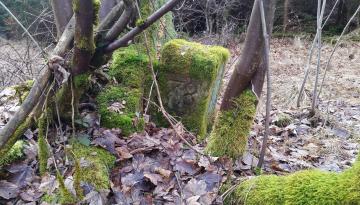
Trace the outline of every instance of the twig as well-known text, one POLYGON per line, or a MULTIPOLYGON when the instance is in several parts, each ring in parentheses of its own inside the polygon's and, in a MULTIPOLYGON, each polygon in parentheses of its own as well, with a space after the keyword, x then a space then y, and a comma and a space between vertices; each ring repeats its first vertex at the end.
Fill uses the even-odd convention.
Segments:
MULTIPOLYGON (((148 99, 151 99, 153 88, 154 84, 154 80, 151 85, 148 97, 148 99)), ((146 116, 150 103, 150 101, 148 101, 145 108, 144 113, 146 116)))
POLYGON ((341 39, 348 29, 348 28, 355 17, 359 12, 360 10, 360 4, 357 9, 347 23, 344 28, 341 34, 338 38, 336 43, 330 55, 326 64, 324 73, 321 84, 319 90, 318 98, 320 96, 324 82, 327 72, 329 66, 332 59, 333 55, 340 44, 341 40, 341 39))
POLYGON ((17 18, 7 7, 2 1, 0 1, 0 5, 9 13, 20 26, 30 38, 34 43, 43 53, 43 57, 46 58, 46 52, 42 49, 38 43, 29 32, 24 26, 17 18))
MULTIPOLYGON (((319 34, 317 29, 317 31, 316 34, 310 48, 308 56, 307 61, 305 68, 305 73, 304 78, 300 87, 300 89, 297 100, 297 107, 300 107, 300 105, 303 95, 305 87, 306 82, 309 74, 310 66, 313 54, 313 53, 317 40, 319 34)), ((323 24, 322 27, 323 29, 326 24, 329 18, 333 12, 335 7, 337 4, 337 2, 336 2, 329 15, 323 24)))
POLYGON ((265 15, 263 0, 260 0, 260 11, 261 15, 262 27, 264 42, 264 61, 266 73, 267 83, 267 89, 266 110, 265 131, 261 150, 259 160, 257 167, 261 168, 263 163, 266 149, 267 145, 267 142, 269 134, 270 114, 271 106, 271 75, 269 65, 269 54, 270 50, 269 45, 269 36, 267 31, 265 15))
POLYGON ((73 85, 73 78, 72 76, 70 80, 71 90, 72 99, 71 97, 72 114, 72 136, 75 137, 75 131, 76 133, 75 126, 75 114, 74 99, 75 97, 73 85))
POLYGON ((317 66, 315 80, 313 92, 312 101, 311 112, 314 113, 315 113, 315 109, 317 106, 317 97, 318 85, 320 70, 321 52, 322 44, 321 40, 322 30, 322 22, 323 16, 325 9, 326 4, 326 0, 323 1, 321 10, 320 11, 321 4, 321 0, 318 0, 318 5, 317 24, 317 30, 318 36, 317 40, 318 52, 317 66))
POLYGON ((180 193, 178 194, 180 194, 181 204, 181 205, 184 204, 183 190, 181 185, 179 174, 178 172, 175 172, 175 176, 178 184, 180 193))

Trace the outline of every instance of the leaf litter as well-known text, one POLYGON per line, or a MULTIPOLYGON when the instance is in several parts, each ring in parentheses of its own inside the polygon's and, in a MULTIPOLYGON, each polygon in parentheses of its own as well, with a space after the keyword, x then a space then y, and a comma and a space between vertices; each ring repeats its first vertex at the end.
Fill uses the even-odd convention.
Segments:
MULTIPOLYGON (((249 137, 247 152, 240 158, 233 161, 226 158, 215 158, 200 154, 191 149, 176 135, 174 130, 166 128, 158 128, 149 122, 145 132, 134 134, 127 138, 122 138, 120 129, 107 129, 99 127, 99 116, 94 112, 82 112, 83 119, 77 123, 86 128, 77 134, 81 144, 102 147, 117 157, 116 165, 110 172, 110 188, 106 190, 97 190, 84 184, 85 196, 82 202, 89 204, 189 204, 193 205, 204 204, 221 204, 221 198, 219 194, 220 186, 228 180, 235 181, 242 177, 254 176, 261 144, 264 133, 264 103, 260 101, 258 114, 249 137)), ((359 44, 348 44, 341 47, 329 72, 329 78, 323 89, 323 94, 320 98, 318 115, 310 118, 308 106, 310 96, 306 95, 303 106, 299 109, 294 106, 297 86, 302 79, 303 66, 308 47, 307 42, 293 43, 288 40, 275 39, 272 43, 271 61, 273 66, 274 92, 269 141, 263 169, 265 173, 285 174, 303 169, 316 168, 339 172, 351 166, 358 152, 358 142, 360 131, 360 117, 359 82, 356 66, 359 62, 359 56, 355 51, 359 44), (341 53, 355 54, 351 60, 341 53)), ((23 160, 4 167, 0 175, 0 204, 32 204, 39 203, 44 195, 53 195, 60 188, 53 171, 41 177, 38 176, 36 130, 28 130, 25 135, 28 143, 24 150, 25 156, 23 160)), ((55 158, 58 168, 64 170, 65 185, 70 192, 74 192, 72 165, 63 153, 63 147, 70 135, 70 128, 65 128, 63 136, 58 137, 59 132, 55 132, 56 139, 51 143, 53 150, 53 158, 49 160, 48 166, 53 167, 55 158)), ((19 104, 10 95, 11 91, 4 91, 2 95, 10 100, 0 108, 6 110, 1 116, 0 126, 4 125, 19 104)), ((127 102, 118 102, 108 108, 120 113, 127 102)), ((229 67, 224 80, 225 85, 232 71, 229 67)), ((185 139, 194 143, 193 136, 184 134, 185 139)), ((234 46, 232 52, 239 56, 240 48, 234 46)), ((80 160, 81 167, 88 166, 88 162, 84 159, 80 160)), ((332 51, 327 44, 324 48, 325 55, 332 51)), ((204 152, 204 144, 198 144, 196 148, 204 152)), ((311 91, 311 78, 305 88, 311 91)), ((233 54, 231 62, 235 59, 233 54)))

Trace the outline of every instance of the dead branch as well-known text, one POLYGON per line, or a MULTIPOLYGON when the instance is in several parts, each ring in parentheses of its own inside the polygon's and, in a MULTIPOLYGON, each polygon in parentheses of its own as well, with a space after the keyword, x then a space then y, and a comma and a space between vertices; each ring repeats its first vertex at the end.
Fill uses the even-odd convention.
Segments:
POLYGON ((95 33, 96 38, 95 38, 96 40, 103 35, 107 34, 106 33, 117 20, 120 17, 124 10, 124 4, 122 0, 121 2, 114 7, 112 9, 108 14, 102 21, 101 19, 101 24, 98 26, 96 34, 95 33))
POLYGON ((261 169, 264 160, 268 137, 269 135, 270 114, 271 108, 271 75, 269 65, 269 54, 270 50, 269 46, 270 46, 269 40, 270 42, 269 36, 266 25, 265 13, 264 9, 263 0, 260 0, 260 8, 262 26, 262 30, 264 41, 264 66, 266 71, 267 85, 267 91, 266 98, 267 96, 266 103, 266 113, 265 128, 265 132, 262 145, 258 163, 257 167, 261 169))
POLYGON ((123 32, 130 20, 134 9, 133 4, 131 0, 124 0, 125 9, 121 16, 116 22, 106 35, 105 39, 107 42, 111 42, 117 38, 120 34, 122 32, 123 32))
POLYGON ((338 38, 336 43, 328 59, 324 70, 324 74, 322 80, 319 90, 318 97, 320 96, 325 79, 328 69, 332 59, 333 55, 340 44, 341 40, 343 36, 347 31, 351 23, 359 12, 360 10, 360 4, 357 9, 347 23, 343 30, 341 34, 338 38))
POLYGON ((151 15, 140 25, 134 28, 119 39, 111 43, 106 47, 104 51, 107 53, 110 53, 117 49, 128 45, 129 41, 131 41, 134 37, 142 32, 150 26, 164 15, 175 7, 181 0, 170 0, 159 9, 151 15))
POLYGON ((73 15, 72 4, 72 0, 51 0, 51 4, 54 14, 57 31, 57 35, 59 39, 60 38, 64 30, 66 30, 66 27, 69 21, 73 15))

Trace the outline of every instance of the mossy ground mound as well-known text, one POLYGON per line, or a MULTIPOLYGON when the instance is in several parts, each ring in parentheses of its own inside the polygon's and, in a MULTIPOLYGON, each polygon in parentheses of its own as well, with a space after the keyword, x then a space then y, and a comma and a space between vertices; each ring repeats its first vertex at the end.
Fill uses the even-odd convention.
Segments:
POLYGON ((234 107, 230 110, 220 112, 217 121, 216 121, 212 132, 210 138, 207 148, 206 148, 209 153, 214 156, 226 156, 236 158, 242 155, 246 148, 248 134, 249 134, 253 120, 255 116, 257 99, 251 90, 245 90, 240 96, 240 97, 234 100, 234 107))
POLYGON ((353 167, 341 173, 336 173, 317 170, 311 170, 301 171, 285 176, 276 176, 272 175, 255 177, 240 184, 232 194, 226 199, 225 204, 269 205, 351 205, 360 204, 360 165, 359 158, 353 167))
POLYGON ((159 69, 159 82, 164 105, 169 113, 180 118, 186 128, 193 132, 198 134, 202 138, 205 136, 209 122, 209 107, 213 108, 215 106, 210 106, 216 98, 219 86, 217 86, 216 80, 218 76, 222 77, 223 73, 223 68, 229 56, 229 51, 224 48, 216 46, 208 46, 197 43, 187 41, 180 39, 175 39, 166 43, 162 49, 161 54, 161 59, 159 69))
POLYGON ((144 92, 144 83, 149 73, 147 67, 149 61, 147 56, 138 50, 134 46, 127 47, 129 48, 120 49, 113 54, 113 61, 108 74, 117 81, 112 85, 108 85, 97 97, 97 101, 99 105, 99 112, 101 116, 101 125, 108 128, 121 128, 123 134, 127 136, 132 133, 138 131, 142 131, 144 127, 144 121, 141 116, 142 108, 142 99, 144 92))
POLYGON ((80 174, 78 173, 79 180, 91 184, 97 190, 108 189, 110 185, 109 173, 110 169, 114 166, 116 158, 110 153, 104 149, 90 146, 86 146, 81 144, 77 142, 74 142, 71 149, 75 156, 75 160, 79 161, 83 160, 87 161, 86 166, 80 166, 79 170, 80 174))

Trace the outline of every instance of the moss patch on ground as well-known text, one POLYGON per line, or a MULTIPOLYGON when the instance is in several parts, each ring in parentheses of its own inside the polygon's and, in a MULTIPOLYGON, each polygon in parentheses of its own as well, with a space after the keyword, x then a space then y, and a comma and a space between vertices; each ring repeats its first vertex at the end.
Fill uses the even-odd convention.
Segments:
POLYGON ((142 100, 144 93, 145 82, 150 76, 148 65, 149 61, 147 55, 145 54, 134 46, 129 46, 129 47, 117 50, 113 55, 113 61, 108 74, 112 78, 116 80, 115 84, 107 86, 97 97, 97 101, 99 106, 99 112, 101 116, 101 125, 108 128, 121 128, 124 135, 127 136, 134 132, 144 131, 144 121, 141 115, 143 107, 142 100))
MULTIPOLYGON (((116 158, 112 154, 105 150, 101 148, 83 145, 77 142, 73 142, 72 144, 72 149, 71 149, 75 156, 75 160, 79 161, 84 160, 87 162, 85 167, 80 166, 80 170, 74 170, 78 172, 76 177, 79 177, 79 181, 87 182, 88 183, 95 187, 96 190, 108 189, 110 185, 109 173, 110 169, 114 166, 116 158)), ((79 190, 76 191, 79 192, 79 190)))
POLYGON ((25 142, 22 140, 18 140, 10 149, 6 154, 0 157, 0 168, 3 166, 10 164, 22 158, 24 155, 23 151, 24 149, 25 142))
POLYGON ((210 139, 206 148, 207 152, 214 156, 227 156, 232 158, 236 158, 242 155, 246 149, 247 141, 248 136, 256 113, 256 109, 257 99, 251 90, 245 90, 238 98, 234 100, 234 107, 230 110, 224 111, 220 111, 218 118, 210 135, 210 139))
POLYGON ((353 167, 341 173, 336 173, 317 170, 309 170, 301 171, 285 176, 279 176, 271 175, 255 177, 240 184, 232 194, 225 200, 224 204, 269 205, 321 205, 360 204, 360 165, 359 158, 353 167))
POLYGON ((101 116, 101 125, 108 128, 121 128, 123 135, 127 136, 132 133, 138 131, 142 131, 144 127, 144 122, 142 118, 140 118, 139 114, 141 110, 141 102, 142 92, 137 89, 131 89, 114 86, 109 86, 97 96, 96 100, 97 100, 99 107, 99 112, 101 116))
POLYGON ((208 46, 197 43, 191 42, 181 39, 176 39, 170 41, 165 44, 161 51, 161 59, 159 69, 159 83, 164 103, 170 114, 180 117, 185 127, 199 135, 202 140, 207 132, 207 128, 209 119, 208 117, 210 101, 216 98, 218 92, 212 92, 216 87, 216 78, 224 72, 220 71, 225 64, 230 54, 228 50, 222 47, 216 46, 208 46), (181 93, 174 95, 174 81, 176 87, 178 82, 182 83, 181 88, 176 91, 181 93), (178 104, 182 106, 184 104, 192 104, 176 109, 170 104, 178 104), (191 86, 185 84, 192 84, 191 86))
POLYGON ((135 88, 139 89, 142 88, 145 78, 146 74, 148 74, 148 62, 149 64, 148 56, 144 53, 140 51, 134 46, 129 46, 129 47, 117 50, 113 55, 113 61, 110 67, 109 74, 111 77, 115 78, 119 86, 130 88, 135 88))

